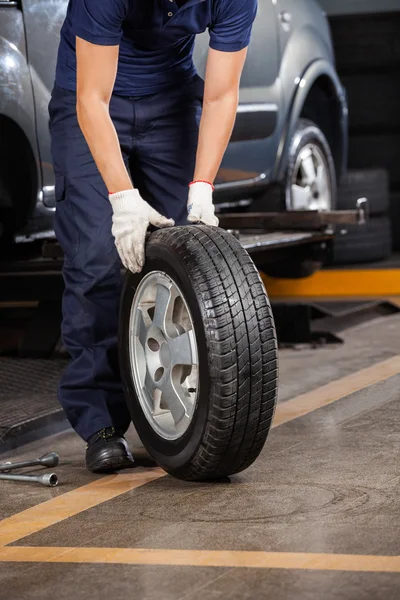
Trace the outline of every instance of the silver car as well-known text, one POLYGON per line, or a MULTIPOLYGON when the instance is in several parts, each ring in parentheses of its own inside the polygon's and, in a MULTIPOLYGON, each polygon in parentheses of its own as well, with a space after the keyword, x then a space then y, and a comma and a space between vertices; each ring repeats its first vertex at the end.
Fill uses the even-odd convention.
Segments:
MULTIPOLYGON (((336 184, 344 170, 347 159, 347 111, 346 96, 335 69, 334 56, 328 22, 317 0, 259 0, 259 9, 248 57, 241 83, 240 101, 235 129, 218 176, 215 199, 219 210, 251 205, 257 210, 329 209, 335 206, 336 184)), ((59 33, 66 12, 67 0, 0 0, 0 241, 3 246, 13 240, 22 241, 53 236, 53 216, 55 208, 54 177, 51 159, 47 108, 54 79, 59 33)), ((207 54, 208 36, 207 32, 198 38, 195 58, 199 73, 203 73, 207 54)))

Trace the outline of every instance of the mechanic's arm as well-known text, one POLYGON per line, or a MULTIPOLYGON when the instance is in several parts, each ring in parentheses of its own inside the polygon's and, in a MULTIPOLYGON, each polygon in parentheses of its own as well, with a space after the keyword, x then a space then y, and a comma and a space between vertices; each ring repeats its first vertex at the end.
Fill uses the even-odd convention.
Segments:
POLYGON ((212 200, 213 183, 215 179, 231 136, 235 121, 238 105, 240 80, 247 54, 247 48, 234 52, 223 52, 210 48, 208 57, 205 80, 205 87, 202 118, 201 119, 194 182, 190 187, 188 204, 189 222, 195 222, 200 221, 209 225, 219 225, 212 200))
POLYGON ((77 70, 77 114, 79 124, 98 168, 109 191, 116 192, 133 188, 132 183, 123 160, 117 134, 109 114, 109 105, 115 81, 117 69, 119 46, 103 46, 91 43, 77 37, 76 42, 77 70))
POLYGON ((233 130, 238 106, 240 80, 247 54, 247 48, 237 52, 222 52, 210 48, 206 69, 203 111, 200 128, 195 175, 195 180, 204 180, 213 183, 219 169, 233 130))
POLYGON ((77 37, 76 42, 77 66, 77 110, 78 122, 101 175, 109 192, 109 199, 113 210, 112 225, 112 232, 119 255, 124 266, 134 272, 140 272, 145 262, 145 239, 147 230, 150 224, 159 227, 173 226, 174 222, 161 215, 142 199, 138 190, 134 189, 123 159, 117 134, 109 113, 109 105, 116 77, 119 46, 106 46, 94 44, 77 37))

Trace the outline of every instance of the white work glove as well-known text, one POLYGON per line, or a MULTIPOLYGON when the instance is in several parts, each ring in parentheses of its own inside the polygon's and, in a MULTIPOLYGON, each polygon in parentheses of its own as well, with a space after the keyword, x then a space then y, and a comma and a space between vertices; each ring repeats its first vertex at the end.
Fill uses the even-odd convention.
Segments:
POLYGON ((192 223, 200 222, 207 225, 218 226, 219 222, 218 218, 215 215, 215 208, 213 202, 213 187, 210 183, 199 181, 192 183, 189 187, 188 210, 188 221, 192 223))
POLYGON ((113 210, 112 224, 112 233, 115 239, 115 244, 122 262, 125 267, 134 273, 140 272, 144 266, 145 258, 145 241, 147 230, 150 224, 160 228, 174 226, 174 220, 165 218, 161 215, 142 199, 137 189, 131 189, 109 195, 109 199, 113 210))

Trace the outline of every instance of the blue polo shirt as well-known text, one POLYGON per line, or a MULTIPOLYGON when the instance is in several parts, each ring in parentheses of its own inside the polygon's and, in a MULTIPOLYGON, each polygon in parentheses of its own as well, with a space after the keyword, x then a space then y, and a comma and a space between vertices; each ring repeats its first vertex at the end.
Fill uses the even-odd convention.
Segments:
POLYGON ((193 60, 193 50, 196 35, 208 29, 210 34, 210 47, 216 50, 227 52, 239 51, 249 45, 252 26, 257 10, 257 0, 70 0, 65 21, 61 31, 56 77, 57 85, 72 90, 76 89, 76 65, 75 42, 76 36, 97 45, 120 45, 119 61, 114 93, 127 96, 142 96, 158 92, 168 87, 188 81, 196 72, 193 60))

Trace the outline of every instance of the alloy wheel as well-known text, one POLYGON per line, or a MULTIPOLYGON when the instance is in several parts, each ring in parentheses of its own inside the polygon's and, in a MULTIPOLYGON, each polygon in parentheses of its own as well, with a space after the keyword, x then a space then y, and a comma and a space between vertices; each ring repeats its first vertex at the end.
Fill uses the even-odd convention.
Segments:
POLYGON ((290 196, 288 209, 293 210, 322 210, 327 211, 332 209, 332 192, 329 181, 328 167, 322 150, 315 143, 309 143, 300 150, 295 163, 291 184, 289 192, 290 196))
POLYGON ((175 440, 183 436, 189 427, 195 411, 198 394, 198 355, 196 338, 192 318, 187 304, 178 286, 167 274, 160 271, 153 271, 144 277, 137 289, 131 308, 129 330, 129 352, 134 383, 139 402, 148 421, 157 434, 167 440, 175 440))

